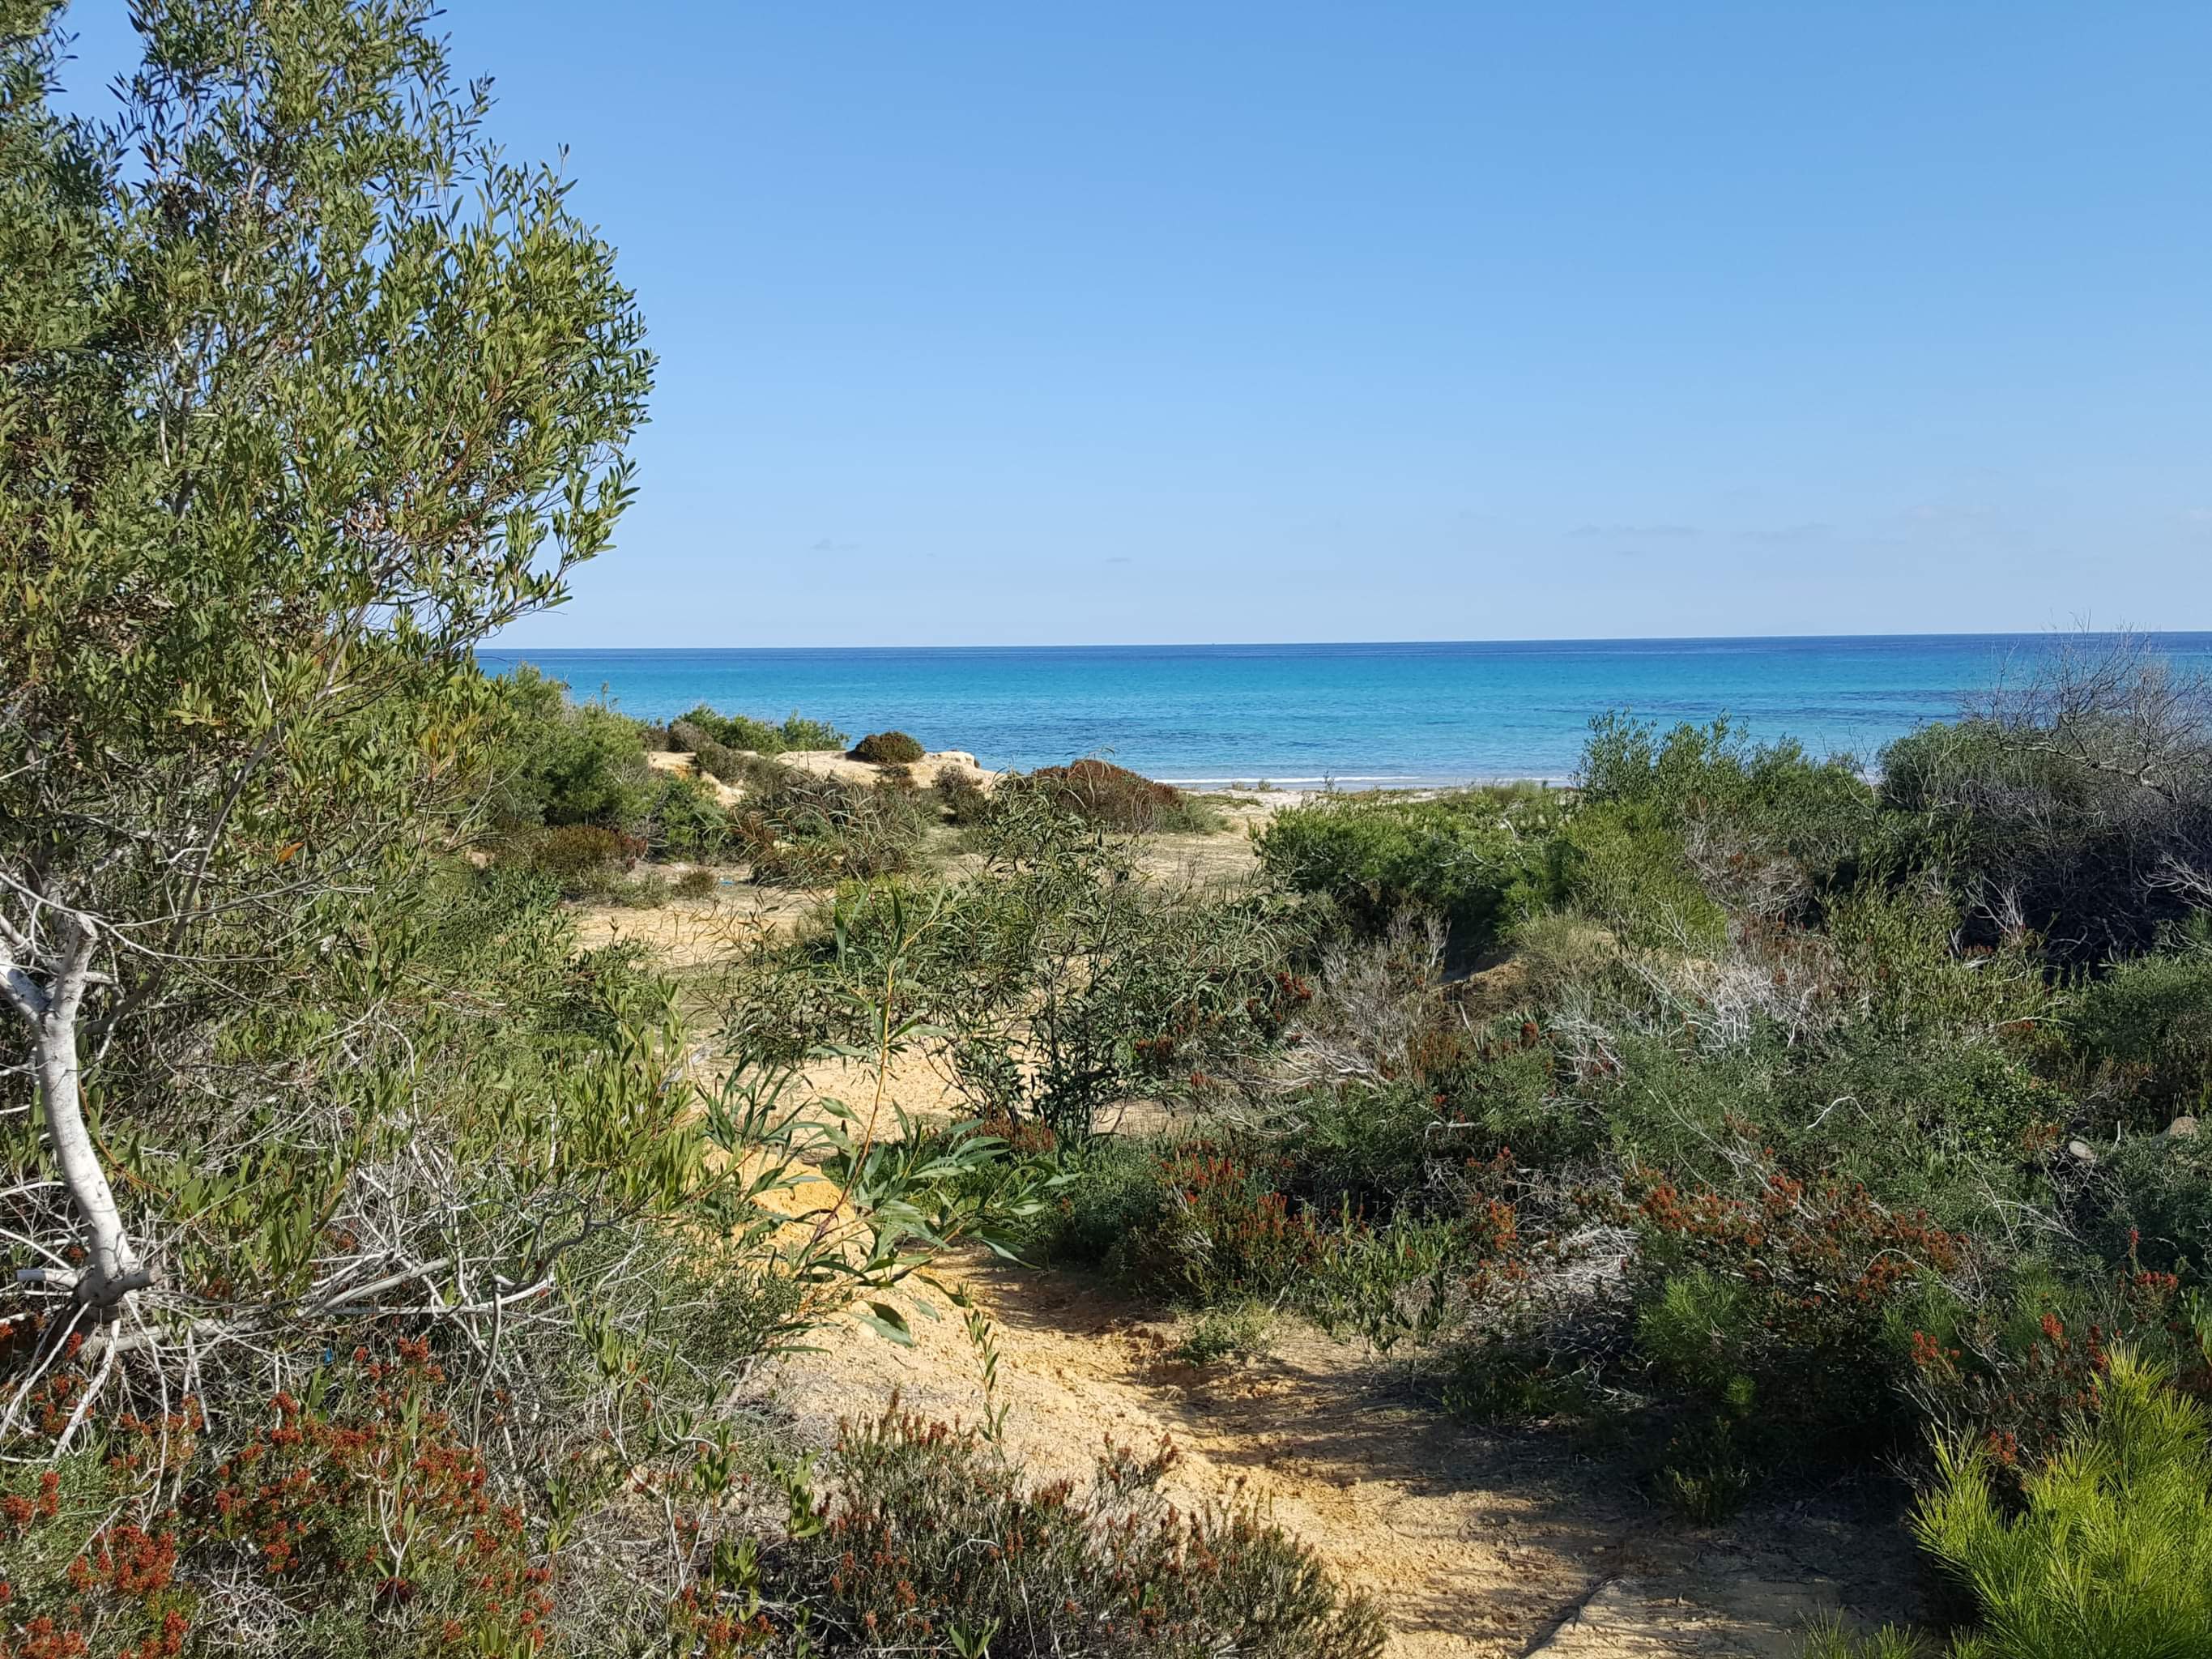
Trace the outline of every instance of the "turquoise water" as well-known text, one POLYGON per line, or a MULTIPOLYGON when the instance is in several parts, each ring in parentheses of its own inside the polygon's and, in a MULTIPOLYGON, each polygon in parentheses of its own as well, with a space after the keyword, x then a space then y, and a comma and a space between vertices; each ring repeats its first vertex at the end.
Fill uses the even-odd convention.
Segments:
MULTIPOLYGON (((1617 707, 1669 724, 1728 714, 1761 739, 1793 736, 1818 750, 1843 750, 1870 761, 1884 743, 1925 721, 1947 718, 2010 663, 2053 648, 2051 635, 1261 646, 484 651, 488 666, 528 660, 586 696, 604 690, 631 715, 662 720, 704 701, 725 711, 779 718, 794 709, 859 734, 896 726, 933 747, 971 749, 988 767, 1026 769, 1096 754, 1164 780, 1198 785, 1267 779, 1279 784, 1401 785, 1504 777, 1569 778, 1591 715, 1617 707)), ((2156 636, 2168 654, 2212 670, 2212 633, 2156 636)))

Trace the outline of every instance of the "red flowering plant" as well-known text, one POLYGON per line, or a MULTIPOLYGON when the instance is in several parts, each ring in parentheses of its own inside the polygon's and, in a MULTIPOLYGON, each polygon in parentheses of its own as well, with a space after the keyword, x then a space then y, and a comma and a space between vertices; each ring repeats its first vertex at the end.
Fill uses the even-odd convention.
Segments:
POLYGON ((1133 1229, 1120 1249, 1121 1266, 1143 1287, 1203 1304, 1237 1295, 1268 1295, 1285 1287, 1319 1258, 1325 1243, 1310 1211, 1294 1205, 1281 1189, 1291 1176, 1291 1161, 1279 1151, 1217 1139, 1195 1139, 1165 1148, 1157 1157, 1159 1197, 1152 1214, 1133 1229))
POLYGON ((1830 1176, 1801 1177, 1784 1169, 1771 1150, 1740 1138, 1736 1182, 1729 1188, 1680 1186, 1661 1170, 1631 1165, 1618 1210, 1639 1238, 1632 1268, 1639 1347, 1663 1381, 1735 1419, 1814 1436, 1884 1437, 1897 1413, 1911 1330, 1952 1298, 1948 1283, 1966 1267, 1967 1241, 1933 1224, 1923 1211, 1888 1208, 1858 1184, 1830 1176))
POLYGON ((1979 1446, 1999 1476, 2018 1481, 2060 1445, 2072 1424, 2091 1408, 2115 1351, 2129 1351, 2161 1368, 2172 1389, 2212 1401, 2212 1301, 2172 1273, 2146 1269, 2132 1261, 2115 1273, 2062 1286, 2055 1282, 2023 1283, 1984 1307, 1950 1309, 1951 1318, 1932 1320, 1911 1333, 1909 1394, 1950 1440, 1979 1446))

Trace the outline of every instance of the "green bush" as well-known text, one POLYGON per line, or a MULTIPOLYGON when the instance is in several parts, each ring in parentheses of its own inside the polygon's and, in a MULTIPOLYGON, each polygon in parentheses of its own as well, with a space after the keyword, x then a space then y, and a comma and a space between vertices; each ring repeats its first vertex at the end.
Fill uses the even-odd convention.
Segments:
POLYGON ((726 715, 702 702, 669 724, 672 747, 696 753, 707 743, 769 757, 792 751, 843 750, 846 741, 845 734, 827 723, 805 719, 795 712, 778 725, 740 714, 726 715))
POLYGON ((1407 908, 1432 911, 1447 920, 1454 945, 1463 951, 1479 949, 1503 927, 1535 907, 1544 889, 1545 848, 1567 815, 1559 799, 1531 789, 1478 789, 1415 802, 1358 796, 1325 800, 1277 813, 1258 843, 1262 866, 1275 883, 1295 890, 1328 895, 1360 926, 1377 930, 1407 908))
POLYGON ((1171 1146, 1159 1153, 1161 1204, 1133 1228, 1109 1257, 1109 1264, 1139 1290, 1200 1305, 1279 1293, 1316 1265, 1322 1248, 1322 1237, 1310 1214, 1281 1192, 1290 1160, 1273 1149, 1197 1139, 1171 1146))
MULTIPOLYGON (((979 1115, 1044 1123, 1070 1151, 1089 1140, 1097 1113, 1118 1099, 1177 1095, 1202 1089, 1207 1066, 1255 1054, 1279 1039, 1302 988, 1285 964, 1304 936, 1301 911, 1267 896, 1246 892, 1198 895, 1140 878, 1129 842, 1100 836, 1033 794, 1017 791, 975 837, 984 866, 968 878, 924 892, 892 884, 841 894, 831 918, 842 981, 855 988, 879 981, 902 927, 926 907, 930 925, 899 959, 908 1006, 948 1034, 955 1080, 979 1115)), ((915 811, 910 797, 890 796, 904 811, 915 811)))
POLYGON ((1681 835, 1650 801, 1601 801, 1581 806, 1563 823, 1544 849, 1544 896, 1602 924, 1620 940, 1638 945, 1680 948, 1700 952, 1717 951, 1725 938, 1726 914, 1690 869, 1681 835))
POLYGON ((662 792, 654 807, 649 836, 657 851, 667 855, 687 860, 714 860, 726 854, 736 838, 736 827, 731 814, 710 788, 694 778, 665 774, 662 792))
POLYGON ((1676 726, 1663 735, 1655 724, 1610 711, 1593 720, 1577 772, 1585 801, 1646 806, 1656 821, 1680 834, 1717 834, 1729 859, 1788 858, 1815 883, 1849 871, 1874 826, 1878 798, 1849 753, 1817 758, 1790 738, 1775 744, 1754 744, 1724 717, 1705 726, 1676 726))
POLYGON ((1264 1303, 1249 1299, 1226 1303, 1201 1310, 1188 1323, 1173 1351, 1173 1357, 1181 1363, 1200 1366, 1215 1364, 1225 1359, 1249 1359, 1263 1356, 1267 1351, 1274 1323, 1274 1310, 1264 1303))
POLYGON ((1968 1040, 2002 1031, 2023 1036, 2056 1010, 2053 992, 2040 960, 2026 940, 2014 935, 1992 945, 1958 945, 1965 920, 1949 897, 1922 891, 1889 892, 1869 882, 1839 896, 1830 905, 1825 924, 1849 995, 1863 998, 1875 1023, 1895 1032, 1942 1033, 1968 1040))
POLYGON ((2094 1401, 2075 1423, 2058 1453, 2024 1481, 2024 1507, 2015 1514, 1993 1486, 1987 1452, 1952 1440, 1939 1444, 1939 1485, 1917 1508, 1914 1532, 1943 1569, 1971 1589, 1980 1607, 1984 1628, 1954 1651, 1996 1659, 2191 1659, 2212 1651, 2212 1457, 2203 1408, 2170 1389, 2157 1369, 2118 1351, 2094 1386, 2094 1401))
POLYGON ((2212 1098, 2212 954, 2196 948, 2185 954, 2152 956, 2118 964, 2107 975, 2081 986, 2066 1011, 2064 1034, 2069 1056, 2089 1074, 2081 1080, 2120 1100, 2130 1127, 2160 1129, 2175 1112, 2195 1112, 2212 1098))
POLYGON ((686 871, 671 884, 671 890, 676 897, 694 900, 711 896, 718 890, 719 879, 712 870, 702 867, 695 867, 686 871))
POLYGON ((1865 1188, 1876 1203, 1906 1210, 1926 1210, 1948 1231, 1980 1231, 2012 1205, 2050 1200, 2039 1170, 2068 1102, 2032 1073, 2021 1055, 1999 1042, 1962 1043, 1943 1034, 1899 1036, 1859 1024, 1815 1044, 1793 1041, 1782 1030, 1767 1029, 1721 1053, 1701 1050, 1656 1034, 1624 1033, 1611 1042, 1612 1072, 1582 1077, 1569 1086, 1623 1160, 1666 1170, 1680 1182, 1726 1186, 1741 1169, 1747 1148, 1799 1181, 1838 1181, 1865 1188))
POLYGON ((2199 866, 2212 859, 2212 795, 2202 775, 2139 783, 2132 764, 2095 764, 2100 750, 2130 749, 2124 733, 2110 744, 2094 729, 2071 730, 2058 742, 2049 730, 1977 720, 1930 726, 1891 744, 1881 757, 1885 859, 1896 866, 1940 871, 1966 909, 1982 943, 1994 942, 2014 917, 2043 937, 2048 954, 2073 967, 2092 968, 2148 950, 2190 914, 2189 902, 2163 877, 2172 863, 2199 866))
POLYGON ((566 687, 525 665, 499 683, 504 721, 502 776, 489 801, 495 822, 504 826, 592 824, 618 830, 636 829, 649 817, 661 786, 640 744, 638 724, 601 704, 569 702, 566 687))
POLYGON ((1026 1248, 1044 1261, 1100 1267, 1137 1227, 1152 1224, 1167 1206, 1165 1165, 1153 1146, 1124 1137, 1099 1136, 1062 1155, 1063 1170, 1070 1178, 1034 1222, 1026 1248))
POLYGON ((927 751, 920 741, 902 732, 893 730, 864 736, 850 751, 850 757, 855 760, 881 766, 896 766, 910 764, 921 759, 927 751))
POLYGON ((1632 1171, 1629 1189, 1639 1249, 1630 1269, 1638 1346, 1662 1382, 1693 1407, 1701 1435, 1721 1437, 1747 1455, 1760 1448, 1775 1462, 1807 1453, 1880 1451, 1908 1420, 1913 1331, 1928 1322, 1929 1308, 1948 1300, 1944 1278, 1961 1267, 1966 1242, 1918 1212, 1888 1209, 1859 1187, 1838 1181, 1799 1182, 1746 1147, 1733 1180, 1723 1186, 1682 1186, 1653 1171, 1632 1171))
POLYGON ((2212 1140, 2201 1132, 2192 1135, 2134 1134, 2121 1140, 2104 1156, 2085 1206, 2089 1233, 2106 1260, 2160 1272, 2179 1273, 2200 1282, 2212 1264, 2212 1140))
POLYGON ((613 830, 590 824, 566 824, 550 829, 529 838, 526 843, 527 866, 566 884, 588 880, 612 870, 629 867, 635 862, 640 849, 636 842, 613 830))

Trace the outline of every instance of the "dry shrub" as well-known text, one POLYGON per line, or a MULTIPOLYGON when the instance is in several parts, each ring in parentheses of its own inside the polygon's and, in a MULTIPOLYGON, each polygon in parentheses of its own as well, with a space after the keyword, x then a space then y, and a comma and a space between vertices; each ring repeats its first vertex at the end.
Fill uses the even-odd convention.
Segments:
POLYGON ((1246 1508, 1219 1504, 1185 1515, 1158 1491, 1176 1455, 1168 1445, 1149 1458, 1109 1444, 1086 1490, 1066 1480, 1029 1488, 994 1445, 979 1436, 893 1410, 875 1425, 843 1430, 836 1452, 836 1493, 818 1501, 804 1484, 793 1491, 794 1529, 816 1614, 850 1638, 835 1650, 871 1654, 928 1652, 1043 1659, 1187 1659, 1231 1652, 1251 1659, 1371 1659, 1382 1650, 1383 1623, 1370 1601, 1337 1588, 1310 1551, 1246 1508))
POLYGON ((1180 827, 1196 805, 1184 792, 1121 767, 1095 759, 1082 759, 1066 766, 1041 769, 1028 775, 1024 786, 1037 792, 1056 805, 1088 821, 1127 833, 1180 827))

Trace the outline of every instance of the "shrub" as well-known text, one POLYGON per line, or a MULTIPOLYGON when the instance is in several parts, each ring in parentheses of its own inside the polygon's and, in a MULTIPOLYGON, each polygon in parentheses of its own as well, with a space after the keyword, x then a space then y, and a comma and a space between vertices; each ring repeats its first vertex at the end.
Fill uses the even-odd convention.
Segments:
POLYGON ((526 841, 528 866, 556 878, 566 887, 587 882, 619 866, 625 868, 635 863, 641 849, 636 840, 597 825, 568 824, 545 830, 526 841))
POLYGON ((2087 983, 2071 1000, 2064 1024, 2069 1055, 2085 1073, 2081 1081, 2119 1099, 2132 1126, 2159 1129, 2177 1111, 2192 1111, 2212 1098, 2212 954, 2197 948, 2185 954, 2152 956, 2118 965, 2107 975, 2087 983))
POLYGON ((2189 1135, 2132 1135, 2123 1139, 2103 1158, 2081 1205, 2087 1233, 2107 1259, 2201 1280, 2212 1263, 2212 1140, 2202 1132, 2189 1135))
POLYGON ((1909 1376, 1910 1332, 1942 1291, 1941 1278, 1960 1266, 1964 1242, 1917 1214, 1889 1212, 1861 1188, 1838 1182, 1803 1182, 1747 1157, 1749 1194, 1682 1189, 1649 1171, 1632 1171, 1632 1218, 1643 1246, 1636 1267, 1638 1345, 1662 1376, 1729 1427, 1728 1435, 1792 1436, 1804 1449, 1826 1441, 1883 1443, 1894 1427, 1909 1376))
POLYGON ((804 719, 795 712, 778 725, 741 715, 724 715, 703 702, 669 725, 673 746, 696 753, 706 742, 771 757, 789 751, 842 750, 845 735, 827 723, 804 719))
POLYGON ((1938 894, 1887 891, 1869 883, 1838 896, 1829 907, 1826 929, 1846 982, 1845 993, 1863 1000, 1875 1022, 1896 1031, 1942 1032, 1960 1036, 1985 1036, 2003 1030, 2022 1034, 2054 1009, 2053 995, 2027 936, 2014 931, 1993 944, 1960 944, 1963 918, 1949 897, 1938 894))
POLYGON ((850 757, 858 761, 884 766, 906 765, 921 760, 927 751, 920 741, 902 732, 894 730, 864 736, 850 752, 850 757))
POLYGON ((389 1653, 419 1659, 532 1650, 552 1609, 550 1569, 536 1563, 522 1510, 493 1497, 486 1462, 451 1415, 448 1382, 423 1342, 402 1340, 390 1363, 357 1351, 352 1361, 319 1373, 311 1401, 279 1390, 266 1402, 264 1420, 217 1460, 192 1457, 194 1435, 205 1426, 194 1412, 152 1425, 125 1417, 99 1474, 76 1464, 33 1478, 23 1492, 0 1494, 1 1620, 27 1638, 19 1647, 0 1634, 0 1652, 30 1659, 114 1653, 126 1659, 164 1659, 234 1632, 244 1601, 274 1650, 305 1654, 389 1653), (174 1482, 175 1500, 136 1524, 125 1484, 134 1479, 174 1482), (86 1511, 105 1517, 86 1535, 86 1511))
POLYGON ((1219 815, 1208 805, 1170 785, 1157 782, 1131 770, 1097 759, 1082 759, 1066 766, 1043 768, 1008 782, 1014 789, 1028 791, 1086 822, 1128 833, 1162 831, 1205 832, 1218 826, 1219 815))
POLYGON ((677 897, 694 900, 714 896, 719 888, 719 879, 712 870, 702 867, 694 867, 683 872, 672 884, 672 890, 677 897))
POLYGON ((1230 1358, 1249 1359, 1266 1354, 1275 1319, 1272 1308, 1256 1300, 1244 1300, 1203 1309, 1191 1320, 1172 1352, 1180 1363, 1200 1366, 1213 1364, 1230 1358))
POLYGON ((1270 1295, 1285 1288, 1316 1261, 1322 1249, 1322 1236, 1305 1211, 1295 1209, 1280 1189, 1290 1161, 1278 1152, 1196 1139, 1158 1153, 1160 1202, 1125 1238, 1110 1260, 1132 1283, 1147 1291, 1204 1305, 1225 1299, 1270 1295))
POLYGON ((1972 1589, 1983 1613, 1982 1650, 1994 1659, 2179 1659, 2212 1652, 2212 1456, 2203 1407, 2173 1392, 2156 1368, 2117 1353, 2054 1457, 2025 1479, 2023 1510, 2013 1514, 1994 1486, 1985 1450, 1951 1440, 1939 1443, 1940 1485, 1917 1507, 1914 1532, 1944 1569, 1972 1589))
POLYGON ((1085 1492, 1066 1480, 1027 1489, 995 1447, 981 1437, 900 1413, 840 1435, 835 1495, 820 1500, 803 1480, 793 1486, 793 1554, 817 1618, 845 1632, 863 1652, 990 1653, 996 1659, 1187 1659, 1200 1654, 1232 1653, 1256 1659, 1376 1659, 1385 1629, 1375 1606, 1336 1587, 1311 1552, 1247 1509, 1215 1504, 1188 1515, 1170 1506, 1157 1487, 1175 1456, 1168 1447, 1149 1459, 1109 1448, 1085 1492))
POLYGON ((1750 867, 1786 858, 1811 882, 1820 883, 1839 871, 1848 872, 1874 823, 1878 798, 1851 756, 1814 757, 1792 739, 1754 745, 1723 716, 1704 727, 1681 723, 1662 735, 1656 726, 1614 711, 1595 718, 1577 770, 1583 797, 1591 804, 1616 803, 1644 806, 1655 820, 1689 839, 1711 842, 1711 851, 1736 864, 1733 879, 1741 882, 1754 874, 1750 867))
POLYGON ((854 786, 757 761, 737 828, 756 883, 765 885, 818 888, 902 872, 912 868, 927 823, 910 793, 854 786))
POLYGON ((1463 951, 1479 949, 1504 925, 1533 907, 1541 888, 1545 847, 1562 821, 1565 807, 1536 791, 1482 789, 1413 802, 1358 797, 1320 801, 1276 814, 1258 844, 1262 866, 1277 883, 1295 890, 1327 895, 1338 902, 1358 926, 1377 931, 1407 908, 1431 910, 1447 920, 1453 944, 1463 951))
POLYGON ((957 769, 945 769, 939 773, 932 787, 935 803, 949 822, 963 828, 986 823, 992 810, 992 797, 975 775, 957 769))
POLYGON ((2173 1386, 2200 1399, 2212 1399, 2212 1308, 2171 1274, 2130 1265, 2098 1276, 2059 1277, 2045 1264, 2028 1263, 1983 1305, 1972 1309, 1935 1304, 1923 1310, 1927 1323, 1913 1334, 1911 1391, 1929 1417, 1955 1439, 1972 1439, 1985 1451, 1992 1474, 2015 1484, 2058 1448, 2073 1421, 2094 1401, 2096 1388, 2118 1352, 2161 1367, 2173 1386))
POLYGON ((669 775, 653 811, 648 832, 658 852, 676 857, 694 860, 718 858, 726 853, 736 836, 736 826, 731 814, 711 789, 695 778, 669 775))
POLYGON ((632 830, 646 821, 661 783, 646 759, 637 724, 600 703, 571 703, 564 685, 523 665, 511 678, 497 682, 505 714, 504 777, 489 803, 495 822, 502 825, 592 824, 613 830, 632 830))
POLYGON ((1863 1188, 1875 1203, 1905 1211, 1926 1210, 1945 1231, 1966 1231, 1990 1225, 1999 1207, 2049 1197, 2035 1170, 2067 1105, 2004 1046, 1929 1036, 1893 1036, 1862 1024, 1846 1027, 1819 1044, 1792 1043, 1784 1033, 1764 1029, 1719 1053, 1648 1034, 1613 1037, 1595 1066, 1610 1068, 1572 1083, 1589 1114, 1604 1121, 1615 1151, 1632 1161, 1665 1170, 1677 1185, 1735 1188, 1743 1170, 1773 1168, 1803 1181, 1863 1188))
POLYGON ((1043 1261, 1101 1266, 1137 1227, 1152 1223, 1165 1209, 1165 1163, 1152 1147, 1126 1138, 1100 1136, 1064 1155, 1064 1170, 1072 1177, 1034 1223, 1030 1247, 1043 1261))
POLYGON ((1881 757, 1886 853, 1894 864, 1940 870, 1963 901, 1979 942, 1990 943, 2015 921, 2041 934, 2050 955, 2070 965, 2090 967, 2144 951, 2189 914, 2189 901, 2167 878, 2175 865, 2196 866, 2212 860, 2212 792, 2200 772, 2150 785, 2136 781, 2136 764, 2105 767, 2106 751, 2129 744, 2083 727, 2060 734, 2046 727, 1980 719, 1929 726, 1890 745, 1881 757))
POLYGON ((1726 912, 1692 872, 1682 834, 1649 801, 1599 801, 1580 807, 1565 820, 1544 849, 1544 896, 1601 923, 1622 941, 1645 946, 1674 947, 1703 954, 1718 951, 1725 935, 1726 912))
POLYGON ((1206 1065, 1245 1055, 1279 1039, 1300 988, 1283 963, 1304 933, 1297 911, 1262 894, 1195 895, 1137 879, 1129 843, 1099 836, 1032 794, 1017 791, 975 836, 985 868, 923 896, 891 885, 841 895, 833 918, 840 979, 855 988, 879 981, 902 924, 926 901, 931 919, 922 943, 906 951, 902 979, 910 1008, 949 1034, 955 1079, 978 1115, 1041 1121, 1071 1150, 1090 1139, 1097 1113, 1116 1100, 1200 1090, 1206 1065))

